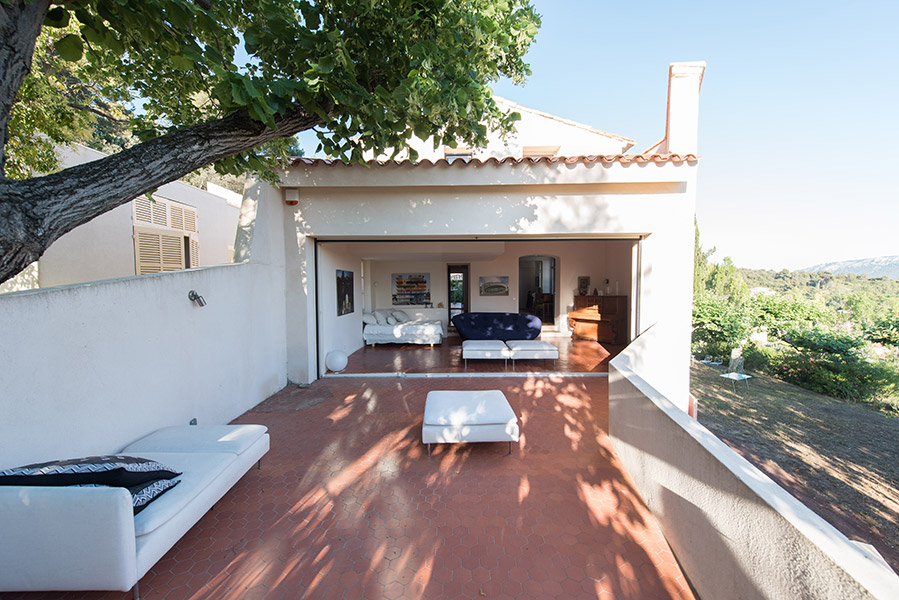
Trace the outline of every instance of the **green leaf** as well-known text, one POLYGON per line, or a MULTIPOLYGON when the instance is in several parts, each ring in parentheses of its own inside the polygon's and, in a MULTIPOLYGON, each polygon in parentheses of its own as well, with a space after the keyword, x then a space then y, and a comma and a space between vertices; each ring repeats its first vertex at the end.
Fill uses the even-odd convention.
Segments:
POLYGON ((63 28, 69 24, 70 17, 70 13, 62 7, 57 6, 49 11, 46 16, 43 24, 48 27, 63 28))
POLYGON ((315 67, 316 71, 323 74, 330 74, 334 69, 336 65, 336 60, 334 56, 330 55, 326 55, 321 58, 315 67))
POLYGON ((176 68, 183 71, 188 71, 194 68, 194 62, 188 58, 184 56, 180 55, 175 55, 170 58, 173 65, 176 68))
POLYGON ((75 62, 79 60, 83 57, 83 42, 80 36, 73 34, 68 34, 54 43, 54 47, 63 59, 70 62, 75 62))

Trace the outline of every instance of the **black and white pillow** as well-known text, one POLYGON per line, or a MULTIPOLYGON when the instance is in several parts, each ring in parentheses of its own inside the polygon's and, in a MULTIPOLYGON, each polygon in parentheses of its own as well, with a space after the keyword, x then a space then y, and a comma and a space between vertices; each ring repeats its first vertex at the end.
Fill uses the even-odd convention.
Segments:
POLYGON ((128 488, 132 496, 132 503, 135 515, 139 513, 151 503, 164 493, 171 489, 180 482, 180 480, 168 479, 160 479, 128 488))
MULTIPOLYGON (((132 497, 133 513, 136 515, 164 493, 172 488, 180 482, 180 480, 170 479, 160 479, 125 488, 128 489, 132 497)), ((88 484, 77 484, 64 487, 118 487, 99 484, 90 483, 88 484)))
POLYGON ((51 486, 60 486, 93 484, 120 487, 131 487, 162 479, 166 480, 174 478, 182 474, 155 461, 137 457, 117 455, 104 455, 33 464, 0 471, 0 485, 51 486))

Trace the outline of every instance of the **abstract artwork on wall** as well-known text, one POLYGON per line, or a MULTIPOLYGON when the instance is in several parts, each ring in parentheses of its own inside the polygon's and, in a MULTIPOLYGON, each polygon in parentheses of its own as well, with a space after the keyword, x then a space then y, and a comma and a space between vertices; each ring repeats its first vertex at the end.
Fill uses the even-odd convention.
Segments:
POLYGON ((509 276, 486 276, 479 278, 479 296, 509 296, 509 276))
POLYGON ((431 301, 430 290, 430 273, 405 273, 392 275, 393 284, 392 305, 416 305, 429 304, 431 301))
POLYGON ((336 284, 337 294, 337 315, 340 316, 354 312, 354 275, 352 271, 341 270, 337 270, 336 284))

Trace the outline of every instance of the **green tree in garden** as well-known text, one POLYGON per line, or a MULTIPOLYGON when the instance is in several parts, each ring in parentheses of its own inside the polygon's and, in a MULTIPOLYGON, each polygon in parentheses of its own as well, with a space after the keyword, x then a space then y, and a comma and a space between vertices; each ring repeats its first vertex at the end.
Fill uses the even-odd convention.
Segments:
POLYGON ((749 298, 749 290, 744 279, 734 264, 730 257, 725 257, 722 263, 713 265, 710 271, 707 283, 707 288, 718 296, 722 296, 728 298, 733 302, 737 304, 742 304, 749 298))
POLYGON ((694 274, 693 289, 694 297, 705 291, 710 269, 709 266, 709 258, 716 251, 715 247, 705 250, 701 247, 700 240, 700 234, 698 226, 698 221, 694 215, 694 229, 695 233, 694 242, 694 274))
POLYGON ((759 295, 752 298, 750 302, 752 325, 757 328, 765 328, 769 335, 782 339, 788 332, 798 328, 805 329, 813 326, 826 318, 823 309, 809 301, 799 298, 770 295, 759 295))
POLYGON ((899 347, 899 312, 892 313, 878 318, 874 324, 870 327, 866 333, 866 338, 872 342, 895 347, 899 347))
POLYGON ((870 328, 874 324, 878 317, 877 310, 877 304, 872 294, 866 291, 855 291, 848 296, 845 300, 845 308, 851 312, 853 322, 855 323, 863 330, 870 328))
POLYGON ((694 298, 693 311, 693 353, 701 356, 726 357, 732 349, 741 345, 749 335, 751 326, 749 314, 744 306, 735 304, 727 298, 713 293, 704 293, 694 298))
MULTIPOLYGON (((433 135, 435 144, 483 145, 489 128, 509 132, 517 115, 502 113, 493 100, 489 83, 506 76, 519 83, 530 71, 522 58, 536 35, 540 20, 527 0, 319 0, 144 0, 135 3, 116 0, 0 0, 0 177, 0 283, 38 258, 63 233, 133 198, 214 161, 221 172, 254 170, 265 173, 278 155, 257 151, 262 144, 314 128, 326 153, 360 161, 364 151, 404 150, 413 135, 423 139, 433 135), (99 82, 123 81, 127 95, 144 99, 142 114, 128 117, 142 142, 106 158, 45 176, 13 179, 9 165, 39 166, 39 157, 25 157, 13 113, 19 103, 39 102, 40 94, 28 94, 26 78, 34 66, 35 45, 44 26, 66 30, 52 46, 61 59, 84 66, 80 81, 99 82), (250 58, 237 64, 241 49, 250 58)), ((34 126, 44 134, 53 123, 34 126)), ((114 95, 111 86, 100 94, 114 95)))

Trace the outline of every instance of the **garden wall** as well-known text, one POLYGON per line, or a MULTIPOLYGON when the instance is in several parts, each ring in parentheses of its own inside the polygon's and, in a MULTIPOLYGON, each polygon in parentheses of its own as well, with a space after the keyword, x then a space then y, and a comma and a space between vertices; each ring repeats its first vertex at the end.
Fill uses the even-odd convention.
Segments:
POLYGON ((874 555, 856 545, 737 454, 696 421, 675 406, 650 383, 664 360, 658 324, 639 338, 610 363, 610 436, 617 452, 643 498, 657 518, 668 541, 700 598, 895 598, 899 577, 874 555))
POLYGON ((162 426, 185 424, 194 417, 202 424, 225 424, 286 385, 284 268, 258 263, 244 263, 0 295, 0 448, 0 468, 53 459, 117 452, 124 445, 162 426), (201 308, 187 298, 191 289, 203 295, 207 305, 201 308))

